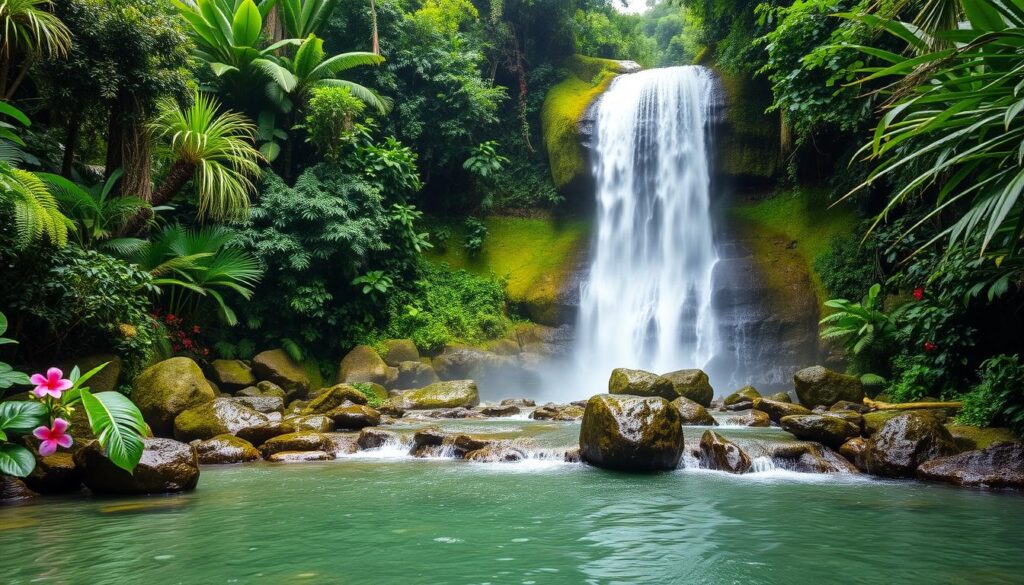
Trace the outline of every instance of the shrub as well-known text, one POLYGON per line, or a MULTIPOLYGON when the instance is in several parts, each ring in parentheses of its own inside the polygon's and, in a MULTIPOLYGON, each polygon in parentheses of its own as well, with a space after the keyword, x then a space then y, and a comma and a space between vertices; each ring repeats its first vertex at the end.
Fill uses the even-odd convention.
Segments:
POLYGON ((1017 355, 999 355, 984 361, 980 371, 980 383, 962 397, 964 408, 956 420, 961 423, 977 426, 1005 425, 1019 435, 1024 434, 1024 366, 1017 355))

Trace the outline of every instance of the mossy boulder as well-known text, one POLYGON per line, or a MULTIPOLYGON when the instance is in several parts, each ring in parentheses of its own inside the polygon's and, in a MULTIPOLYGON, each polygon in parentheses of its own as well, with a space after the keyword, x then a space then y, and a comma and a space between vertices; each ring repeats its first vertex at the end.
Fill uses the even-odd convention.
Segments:
POLYGON ((231 400, 265 414, 279 413, 283 413, 284 409, 284 401, 281 397, 273 396, 234 396, 231 400))
POLYGON ((262 381, 254 386, 249 386, 238 391, 235 395, 237 397, 262 397, 267 396, 278 397, 287 401, 287 394, 283 389, 269 381, 262 381))
POLYGON ((781 417, 779 423, 783 429, 800 439, 818 442, 834 448, 838 448, 849 439, 860 435, 860 427, 836 417, 810 414, 805 415, 790 415, 781 417))
POLYGON ((959 448, 964 451, 984 449, 996 442, 1013 442, 1018 440, 1017 436, 1011 431, 1005 428, 965 426, 950 424, 946 426, 959 448))
POLYGON ((599 467, 628 471, 651 471, 675 469, 683 452, 684 442, 682 427, 682 418, 678 410, 662 397, 646 397, 627 395, 602 394, 592 397, 587 403, 580 430, 580 444, 582 460, 599 467))
POLYGON ((425 364, 417 360, 418 361, 404 361, 397 364, 397 376, 392 385, 395 389, 412 389, 424 387, 440 380, 432 365, 425 364))
POLYGON ((812 414, 810 410, 800 405, 763 398, 755 398, 752 403, 753 407, 758 410, 767 413, 771 421, 778 423, 781 418, 790 415, 807 415, 812 414))
POLYGON ((712 415, 708 412, 704 406, 686 397, 680 396, 670 403, 679 410, 682 418, 682 424, 686 425, 701 426, 717 426, 717 423, 712 415))
POLYGON ((293 359, 284 349, 275 349, 259 353, 252 360, 252 370, 257 379, 270 381, 285 391, 288 398, 304 398, 311 387, 311 381, 305 367, 293 359))
POLYGON ((367 427, 379 426, 381 417, 380 413, 376 410, 367 406, 358 404, 351 404, 337 407, 325 414, 334 421, 336 430, 357 431, 367 427))
POLYGON ((398 433, 377 428, 363 428, 360 433, 357 439, 357 444, 360 449, 377 449, 389 444, 396 445, 404 443, 398 433))
POLYGON ((468 452, 464 455, 464 460, 482 463, 500 463, 521 461, 528 458, 527 453, 521 449, 511 444, 504 442, 495 443, 489 444, 479 449, 468 452))
POLYGON ((414 342, 410 339, 389 339, 382 342, 380 356, 387 365, 397 367, 401 362, 412 361, 418 361, 420 357, 419 352, 414 342))
POLYGON ((919 479, 941 481, 963 486, 979 487, 1024 489, 1024 442, 996 442, 982 449, 938 458, 922 463, 917 469, 916 474, 919 479))
POLYGON ((368 400, 365 394, 353 386, 349 384, 342 383, 323 390, 307 404, 303 411, 304 414, 324 414, 347 403, 359 405, 367 404, 368 400))
POLYGON ((760 393, 752 386, 748 385, 725 397, 722 403, 728 408, 735 409, 750 408, 753 404, 754 400, 761 397, 760 393))
POLYGON ((114 354, 103 353, 84 356, 69 360, 60 362, 56 365, 66 374, 70 374, 74 367, 78 367, 81 373, 85 373, 102 364, 106 363, 105 367, 89 379, 89 387, 94 393, 99 392, 118 390, 123 367, 123 360, 118 356, 114 354))
POLYGON ((234 392, 255 385, 257 380, 250 366, 241 360, 217 359, 210 363, 210 367, 211 379, 221 388, 229 392, 234 392))
POLYGON ((788 403, 792 403, 793 401, 789 393, 787 392, 778 392, 768 396, 767 398, 776 402, 788 403))
POLYGON ((23 480, 34 491, 44 494, 69 493, 79 490, 81 486, 80 474, 74 463, 72 452, 63 451, 44 457, 39 455, 37 450, 33 448, 33 452, 36 457, 36 465, 32 472, 23 480))
POLYGON ((145 438, 142 457, 132 474, 116 466, 104 454, 99 442, 94 442, 74 453, 74 462, 81 475, 83 483, 94 493, 136 494, 172 493, 191 490, 196 487, 200 474, 197 453, 192 446, 171 439, 159 438, 145 438))
POLYGON ((531 419, 538 420, 573 421, 582 419, 585 412, 585 408, 573 404, 563 405, 552 403, 547 403, 535 409, 529 416, 531 419))
POLYGON ((340 361, 336 377, 336 383, 371 382, 386 386, 395 378, 397 372, 388 366, 378 353, 372 347, 365 345, 357 345, 340 361))
POLYGON ((422 410, 464 407, 469 408, 477 406, 480 402, 478 389, 476 383, 471 380, 452 380, 432 384, 420 389, 404 392, 397 398, 396 403, 399 407, 406 409, 422 410))
POLYGON ((294 426, 297 431, 331 432, 335 430, 335 425, 332 419, 325 414, 313 414, 311 415, 301 415, 285 417, 283 421, 294 426))
POLYGON ((174 435, 177 440, 187 442, 198 439, 203 440, 219 435, 228 433, 232 434, 244 428, 268 422, 269 418, 265 415, 231 398, 218 398, 212 401, 193 407, 182 412, 174 420, 174 435))
POLYGON ((281 421, 269 421, 241 429, 235 433, 237 437, 248 442, 253 445, 261 445, 270 439, 278 436, 296 432, 298 429, 289 421, 279 420, 281 421))
POLYGON ((771 421, 768 414, 760 410, 752 409, 747 411, 741 416, 735 417, 728 420, 729 424, 751 427, 771 427, 771 421))
POLYGON ((617 368, 612 371, 608 385, 609 394, 620 394, 638 396, 655 396, 671 400, 679 397, 673 382, 667 378, 643 370, 624 368, 617 368))
POLYGON ((771 456, 777 467, 792 471, 804 473, 826 473, 857 474, 859 469, 833 450, 816 442, 802 441, 800 442, 781 443, 772 447, 771 456))
POLYGON ((261 457, 260 453, 249 441, 230 434, 221 434, 206 440, 196 440, 191 443, 197 453, 199 463, 204 465, 223 464, 234 464, 259 460, 261 457))
POLYGON ((703 433, 699 445, 699 450, 702 466, 708 469, 718 470, 736 474, 746 473, 752 465, 751 458, 743 450, 721 435, 708 429, 703 433))
POLYGON ((331 445, 324 433, 312 431, 298 431, 298 432, 282 435, 269 439, 259 447, 264 457, 268 458, 275 453, 291 451, 326 451, 331 445))
POLYGON ((829 407, 841 400, 858 403, 862 403, 865 395, 860 380, 856 377, 836 372, 822 366, 814 366, 798 371, 794 376, 794 381, 796 392, 801 404, 809 408, 820 406, 829 407))
POLYGON ((913 477, 919 465, 930 460, 955 454, 959 451, 949 432, 935 416, 917 412, 908 412, 890 419, 867 442, 865 453, 865 461, 868 471, 873 474, 888 477, 913 477))
POLYGON ((677 395, 688 399, 706 408, 709 407, 714 395, 714 391, 705 372, 699 369, 684 369, 662 374, 663 378, 667 379, 672 383, 677 395))
POLYGON ((334 459, 333 454, 326 451, 319 451, 284 451, 274 453, 267 457, 268 461, 274 463, 296 463, 311 462, 328 461, 334 459))
POLYGON ((882 428, 887 421, 906 412, 899 410, 880 410, 870 412, 863 414, 863 427, 865 436, 869 437, 882 428))
POLYGON ((866 464, 864 456, 866 450, 867 444, 865 439, 861 437, 855 437, 846 441, 839 449, 839 453, 861 471, 867 471, 866 464))
POLYGON ((182 412, 189 408, 214 400, 215 396, 214 390, 205 378, 198 364, 186 357, 175 357, 157 363, 145 369, 135 380, 130 398, 136 404, 153 433, 158 436, 171 436, 174 431, 174 420, 182 412))

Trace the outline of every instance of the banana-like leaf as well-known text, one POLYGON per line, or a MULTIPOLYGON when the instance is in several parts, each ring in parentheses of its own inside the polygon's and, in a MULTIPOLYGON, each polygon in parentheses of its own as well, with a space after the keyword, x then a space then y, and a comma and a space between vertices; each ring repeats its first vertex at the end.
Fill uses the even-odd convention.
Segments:
POLYGON ((11 443, 0 444, 0 474, 8 475, 16 477, 25 477, 31 473, 35 466, 36 462, 35 458, 31 452, 23 446, 11 443))
POLYGON ((0 429, 12 434, 27 434, 37 427, 46 423, 47 412, 42 403, 34 401, 9 401, 0 403, 0 429))
POLYGON ((106 455, 114 464, 131 473, 140 460, 144 449, 144 443, 142 439, 146 432, 146 424, 140 411, 128 398, 117 392, 104 392, 93 394, 87 390, 81 390, 81 402, 89 419, 90 425, 99 442, 103 446, 106 455))

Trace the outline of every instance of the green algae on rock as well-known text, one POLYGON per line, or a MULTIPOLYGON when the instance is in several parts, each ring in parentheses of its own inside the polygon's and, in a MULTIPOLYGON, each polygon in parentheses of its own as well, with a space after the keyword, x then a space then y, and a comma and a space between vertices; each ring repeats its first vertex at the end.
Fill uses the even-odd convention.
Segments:
POLYGON ((684 443, 682 427, 682 418, 678 410, 663 398, 625 395, 600 394, 592 397, 587 404, 580 429, 581 456, 583 460, 598 467, 627 471, 654 471, 675 469, 682 454, 684 443))

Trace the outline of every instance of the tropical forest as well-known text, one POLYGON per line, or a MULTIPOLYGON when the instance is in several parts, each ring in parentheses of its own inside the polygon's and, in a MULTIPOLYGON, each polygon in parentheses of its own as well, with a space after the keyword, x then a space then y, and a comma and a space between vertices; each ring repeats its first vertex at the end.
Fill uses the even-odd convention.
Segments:
POLYGON ((0 583, 89 585, 340 584, 540 585, 873 583, 1014 585, 1024 576, 1024 38, 1024 0, 0 0, 0 583))

